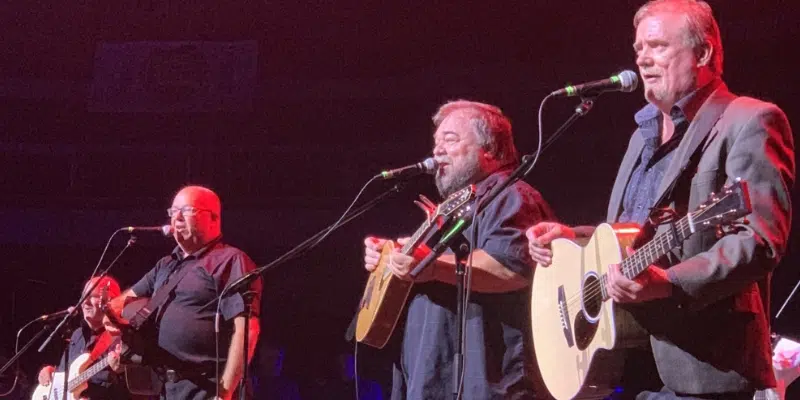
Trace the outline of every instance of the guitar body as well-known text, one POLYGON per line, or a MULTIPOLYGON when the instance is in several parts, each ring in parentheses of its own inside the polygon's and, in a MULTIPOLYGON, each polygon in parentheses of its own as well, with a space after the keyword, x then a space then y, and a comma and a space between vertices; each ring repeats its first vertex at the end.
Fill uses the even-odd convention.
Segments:
POLYGON ((623 349, 647 344, 648 336, 626 311, 619 308, 611 301, 603 302, 600 290, 600 277, 607 272, 608 265, 621 263, 626 253, 625 247, 631 246, 639 233, 638 227, 632 224, 604 225, 599 226, 586 244, 582 245, 566 239, 556 239, 551 244, 553 255, 552 266, 536 268, 532 285, 531 313, 533 340, 536 357, 544 381, 552 396, 559 400, 602 398, 614 391, 614 386, 621 377, 623 358, 623 349))
POLYGON ((393 247, 393 242, 386 242, 382 249, 381 256, 375 270, 371 272, 358 310, 355 336, 358 342, 364 343, 377 348, 383 348, 390 338, 402 312, 404 305, 414 283, 398 279, 386 266, 393 247))
MULTIPOLYGON (((52 377, 49 385, 38 385, 31 396, 31 400, 60 400, 64 397, 62 395, 64 388, 64 372, 55 372, 52 377)), ((91 366, 90 353, 83 353, 76 358, 70 365, 69 370, 69 381, 71 381, 91 366)), ((80 395, 88 386, 88 382, 83 382, 67 394, 66 400, 78 400, 80 395)))

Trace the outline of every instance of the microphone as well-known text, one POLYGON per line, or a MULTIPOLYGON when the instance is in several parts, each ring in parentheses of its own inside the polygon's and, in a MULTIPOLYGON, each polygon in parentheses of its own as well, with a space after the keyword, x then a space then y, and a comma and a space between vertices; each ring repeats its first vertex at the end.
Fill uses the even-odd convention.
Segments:
POLYGON ((386 180, 395 178, 410 177, 425 173, 430 174, 434 174, 438 166, 437 162, 433 157, 425 159, 421 162, 411 165, 395 169, 383 171, 375 177, 381 177, 386 180))
POLYGON ((562 97, 583 96, 589 96, 598 95, 604 92, 610 91, 633 92, 638 86, 638 75, 634 72, 630 70, 624 70, 618 74, 610 77, 610 78, 577 85, 571 85, 561 89, 551 92, 550 96, 562 97))
POLYGON ((49 320, 62 318, 73 311, 75 307, 71 306, 66 309, 55 313, 43 315, 36 319, 39 321, 47 321, 49 320))
POLYGON ((148 231, 157 232, 161 232, 165 236, 169 236, 173 233, 173 229, 171 225, 164 225, 160 226, 156 226, 140 227, 130 226, 119 229, 125 231, 129 233, 138 232, 148 231))

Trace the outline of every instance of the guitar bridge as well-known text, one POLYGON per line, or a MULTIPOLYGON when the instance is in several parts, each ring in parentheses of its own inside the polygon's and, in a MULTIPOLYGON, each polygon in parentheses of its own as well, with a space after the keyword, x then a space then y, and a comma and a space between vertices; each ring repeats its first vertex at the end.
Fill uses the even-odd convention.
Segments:
POLYGON ((566 297, 563 285, 558 287, 558 303, 559 315, 561 322, 562 330, 564 334, 568 347, 573 347, 575 343, 574 342, 572 328, 570 321, 571 320, 568 309, 566 297))

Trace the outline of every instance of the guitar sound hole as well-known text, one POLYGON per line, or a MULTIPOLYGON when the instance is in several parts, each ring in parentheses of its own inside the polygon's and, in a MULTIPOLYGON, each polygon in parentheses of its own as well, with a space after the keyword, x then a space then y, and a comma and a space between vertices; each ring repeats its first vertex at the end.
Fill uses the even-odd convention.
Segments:
POLYGON ((596 321, 602 306, 602 295, 600 289, 600 282, 596 275, 590 275, 586 277, 583 288, 582 299, 583 308, 589 320, 596 321))
POLYGON ((575 316, 574 323, 575 341, 577 349, 584 350, 591 344, 598 327, 597 320, 602 304, 602 297, 599 292, 599 279, 594 275, 590 275, 585 278, 581 299, 582 303, 582 311, 575 316))

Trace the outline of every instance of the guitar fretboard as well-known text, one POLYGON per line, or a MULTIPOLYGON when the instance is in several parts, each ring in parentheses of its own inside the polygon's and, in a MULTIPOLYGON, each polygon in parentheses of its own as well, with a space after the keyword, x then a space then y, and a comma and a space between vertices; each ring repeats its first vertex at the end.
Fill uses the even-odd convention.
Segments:
POLYGON ((109 366, 108 358, 104 357, 102 360, 94 364, 81 373, 71 380, 69 381, 68 390, 71 392, 77 387, 84 383, 90 379, 96 374, 104 369, 109 366))
MULTIPOLYGON (((676 247, 696 230, 695 217, 703 211, 701 210, 695 213, 690 213, 685 216, 673 224, 672 228, 658 234, 650 241, 636 250, 634 254, 623 260, 620 266, 622 272, 625 277, 632 280, 660 258, 676 247)), ((601 278, 601 283, 602 301, 609 299, 606 289, 607 274, 603 274, 601 278)))
MULTIPOLYGON (((109 366, 109 360, 107 356, 104 356, 100 361, 94 364, 69 381, 68 386, 68 390, 71 392, 76 388, 90 379, 96 374, 103 370, 109 366)), ((122 345, 121 353, 125 353, 127 351, 127 347, 124 343, 122 345)))

